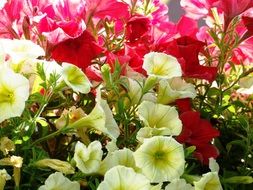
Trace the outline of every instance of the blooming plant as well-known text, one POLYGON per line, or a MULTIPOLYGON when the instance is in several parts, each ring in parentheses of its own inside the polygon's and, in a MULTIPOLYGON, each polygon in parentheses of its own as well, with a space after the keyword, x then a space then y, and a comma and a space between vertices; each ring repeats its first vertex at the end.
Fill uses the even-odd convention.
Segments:
POLYGON ((59 189, 140 190, 238 190, 251 190, 253 186, 253 75, 253 0, 180 0, 181 5, 185 12, 178 22, 174 23, 169 20, 167 5, 159 0, 6 0, 0 2, 0 190, 28 190, 32 189, 47 190, 59 189), (207 24, 198 28, 198 22, 201 18, 207 24))

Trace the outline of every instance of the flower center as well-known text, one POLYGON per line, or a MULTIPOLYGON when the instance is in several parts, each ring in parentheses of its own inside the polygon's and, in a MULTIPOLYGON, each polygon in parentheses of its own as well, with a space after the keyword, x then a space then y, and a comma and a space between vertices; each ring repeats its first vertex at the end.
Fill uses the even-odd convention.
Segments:
POLYGON ((155 152, 154 156, 155 160, 163 160, 165 155, 165 153, 161 151, 157 151, 159 152, 155 152))
POLYGON ((14 91, 2 86, 0 89, 0 103, 13 103, 14 101, 14 91))

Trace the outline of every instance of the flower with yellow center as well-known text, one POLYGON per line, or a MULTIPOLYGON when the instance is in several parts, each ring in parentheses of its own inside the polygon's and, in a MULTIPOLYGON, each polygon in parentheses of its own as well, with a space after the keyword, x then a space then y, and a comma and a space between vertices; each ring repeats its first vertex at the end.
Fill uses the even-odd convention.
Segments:
POLYGON ((48 177, 45 182, 45 185, 40 186, 38 190, 80 190, 80 184, 78 182, 74 181, 73 182, 68 179, 67 177, 63 176, 63 174, 59 172, 55 172, 48 177))
POLYGON ((150 190, 151 188, 149 180, 143 175, 141 174, 136 173, 132 168, 130 168, 123 166, 116 166, 107 171, 104 178, 104 181, 100 183, 97 190, 150 190))
POLYGON ((178 77, 182 76, 182 72, 181 67, 176 58, 172 56, 168 55, 164 53, 152 52, 150 52, 144 56, 143 69, 146 70, 146 71, 149 76, 152 76, 163 79, 170 79, 168 78, 178 77))
POLYGON ((184 170, 185 163, 184 152, 183 146, 171 137, 161 136, 155 136, 155 137, 144 139, 144 143, 135 151, 134 156, 136 163, 137 167, 139 167, 144 175, 153 183, 158 183, 162 182, 171 181, 178 178, 183 174, 184 170))
POLYGON ((139 105, 138 110, 138 115, 140 119, 144 122, 145 126, 149 128, 149 132, 152 133, 152 132, 157 135, 178 135, 181 133, 182 127, 182 123, 180 119, 179 118, 178 113, 175 107, 172 107, 167 105, 157 104, 152 102, 146 101, 144 101, 139 105))
POLYGON ((89 80, 83 72, 76 66, 72 64, 67 63, 63 63, 62 66, 62 75, 64 80, 66 84, 70 87, 76 92, 84 93, 85 94, 89 92, 90 90, 91 84, 89 80))
POLYGON ((29 95, 29 81, 25 77, 20 74, 15 73, 9 68, 3 65, 1 66, 0 67, 0 123, 6 119, 13 117, 20 116, 22 113, 25 107, 25 101, 28 99, 29 95))

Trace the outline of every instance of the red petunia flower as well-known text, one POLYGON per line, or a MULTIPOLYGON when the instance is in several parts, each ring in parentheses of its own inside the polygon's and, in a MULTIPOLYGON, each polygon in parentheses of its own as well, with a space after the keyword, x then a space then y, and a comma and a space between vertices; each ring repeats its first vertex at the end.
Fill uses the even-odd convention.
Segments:
POLYGON ((193 155, 202 163, 206 165, 210 164, 209 163, 209 158, 213 158, 215 159, 219 156, 219 152, 217 148, 214 145, 210 144, 204 144, 204 145, 196 147, 196 149, 193 155))
POLYGON ((126 25, 126 39, 130 41, 131 42, 133 42, 140 39, 143 36, 149 32, 151 27, 151 23, 150 19, 144 16, 138 15, 134 15, 136 16, 131 17, 128 21, 126 25))
POLYGON ((161 44, 159 46, 161 50, 178 58, 179 62, 181 65, 182 70, 185 77, 189 77, 203 79, 207 80, 211 83, 214 79, 215 80, 217 72, 217 68, 215 67, 204 66, 199 64, 198 54, 199 56, 199 54, 203 49, 206 44, 204 42, 196 40, 188 36, 184 36, 167 43, 161 44))
POLYGON ((253 14, 252 17, 248 16, 242 16, 242 19, 244 24, 248 31, 249 35, 253 35, 253 14))
POLYGON ((220 133, 217 129, 213 128, 209 121, 204 119, 200 119, 200 114, 199 112, 191 111, 186 111, 180 115, 180 118, 183 124, 183 128, 181 134, 177 137, 177 141, 181 143, 185 143, 187 145, 192 145, 196 146, 196 152, 197 158, 200 158, 200 154, 202 156, 200 160, 200 161, 204 161, 204 163, 208 163, 208 158, 212 157, 215 158, 218 156, 217 149, 216 152, 210 143, 210 142, 213 138, 217 137, 221 134, 220 133), (210 149, 210 154, 207 154, 208 150, 209 147, 210 149))
POLYGON ((93 36, 87 31, 84 31, 82 35, 77 38, 73 39, 69 39, 62 42, 54 46, 51 52, 53 60, 54 59, 60 62, 68 62, 73 64, 77 66, 83 70, 84 71, 91 64, 91 60, 97 57, 104 50, 99 46, 97 45, 95 40, 93 36))

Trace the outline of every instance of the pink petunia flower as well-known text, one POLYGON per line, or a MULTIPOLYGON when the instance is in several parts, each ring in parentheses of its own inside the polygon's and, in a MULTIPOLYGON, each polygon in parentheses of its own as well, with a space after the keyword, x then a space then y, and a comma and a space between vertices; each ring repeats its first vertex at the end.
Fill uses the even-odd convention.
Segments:
POLYGON ((62 1, 57 1, 53 4, 49 4, 41 9, 40 10, 43 15, 39 22, 37 26, 39 33, 43 34, 46 38, 51 44, 56 44, 68 39, 73 39, 79 37, 83 32, 86 28, 86 27, 85 23, 83 19, 84 15, 84 8, 85 3, 83 0, 75 1, 75 3, 74 3, 70 0, 66 0, 62 1))

